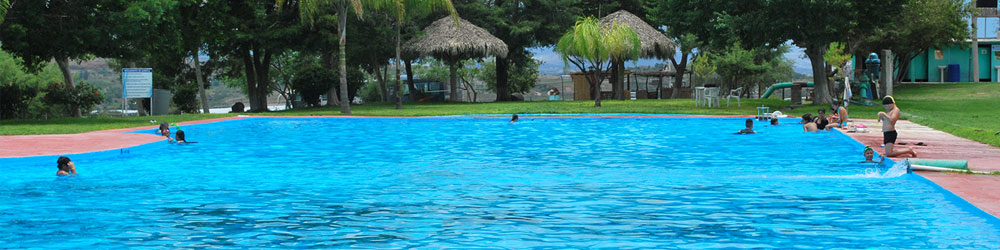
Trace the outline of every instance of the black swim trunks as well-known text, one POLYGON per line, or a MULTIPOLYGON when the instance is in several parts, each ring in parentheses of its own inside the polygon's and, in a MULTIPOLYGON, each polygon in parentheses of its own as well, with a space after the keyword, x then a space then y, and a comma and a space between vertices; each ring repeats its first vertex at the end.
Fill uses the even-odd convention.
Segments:
POLYGON ((896 142, 897 136, 897 131, 894 130, 892 131, 883 132, 884 137, 883 142, 883 144, 893 144, 896 142))

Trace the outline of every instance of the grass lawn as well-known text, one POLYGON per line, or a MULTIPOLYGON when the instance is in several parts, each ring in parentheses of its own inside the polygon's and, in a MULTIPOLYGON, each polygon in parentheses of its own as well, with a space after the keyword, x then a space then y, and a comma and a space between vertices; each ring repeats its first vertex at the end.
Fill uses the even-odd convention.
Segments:
MULTIPOLYGON (((423 103, 419 104, 405 103, 403 109, 397 110, 394 103, 373 103, 362 105, 352 105, 352 115, 365 116, 426 116, 468 114, 607 113, 686 114, 721 115, 756 115, 756 108, 762 105, 771 107, 772 111, 787 107, 789 103, 776 99, 754 100, 742 99, 742 106, 737 108, 735 102, 729 107, 716 107, 712 108, 695 107, 693 99, 676 99, 672 100, 645 100, 627 101, 605 100, 600 108, 593 107, 593 101, 548 101, 489 103, 423 103)), ((904 114, 902 118, 949 133, 995 146, 1000 146, 1000 135, 993 135, 1000 130, 1000 114, 996 109, 1000 108, 1000 83, 957 84, 929 85, 905 85, 894 89, 895 97, 904 114)), ((149 120, 176 122, 233 116, 231 114, 190 114, 147 117, 126 117, 64 118, 48 120, 0 120, 0 135, 49 134, 66 134, 108 129, 126 128, 152 125, 149 120)), ((338 108, 310 108, 268 113, 261 115, 284 116, 341 115, 338 108)), ((851 118, 876 118, 876 113, 884 109, 880 106, 850 105, 851 118)), ((829 108, 824 105, 809 105, 789 111, 790 115, 800 116, 805 113, 815 113, 818 108, 829 108)))
POLYGON ((177 122, 217 118, 235 116, 235 114, 185 114, 183 115, 143 116, 144 117, 130 116, 124 118, 118 117, 65 118, 52 119, 48 120, 4 120, 0 121, 0 135, 24 135, 47 134, 68 134, 110 129, 130 128, 154 125, 158 125, 158 123, 149 123, 150 120, 173 122, 177 122))
MULTIPOLYGON (((721 107, 695 107, 695 99, 675 99, 673 100, 637 100, 631 101, 603 100, 600 108, 594 107, 594 101, 542 101, 520 102, 486 103, 437 103, 415 104, 404 103, 403 109, 395 109, 395 103, 380 103, 360 105, 352 105, 352 115, 367 116, 428 116, 470 114, 548 114, 571 113, 633 113, 656 114, 685 114, 708 115, 756 115, 756 107, 763 105, 768 106, 775 110, 790 104, 776 99, 758 100, 751 100, 743 99, 741 107, 737 107, 736 100, 732 100, 730 107, 726 107, 725 99, 721 103, 721 107)), ((313 115, 342 115, 337 108, 313 108, 311 109, 300 109, 268 113, 268 115, 300 115, 304 116, 313 115)))

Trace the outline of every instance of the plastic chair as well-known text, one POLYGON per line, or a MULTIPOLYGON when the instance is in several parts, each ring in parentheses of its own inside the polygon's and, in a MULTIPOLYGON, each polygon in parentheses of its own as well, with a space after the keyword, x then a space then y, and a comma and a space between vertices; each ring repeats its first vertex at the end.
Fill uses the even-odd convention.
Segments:
POLYGON ((741 92, 743 88, 741 86, 740 88, 732 89, 727 97, 727 107, 729 107, 731 98, 735 98, 737 99, 738 107, 740 107, 740 92, 741 92))
POLYGON ((720 101, 719 94, 719 88, 715 87, 711 87, 713 88, 705 88, 704 93, 703 99, 707 102, 707 107, 712 107, 712 103, 714 99, 715 102, 715 106, 720 106, 719 101, 720 101))

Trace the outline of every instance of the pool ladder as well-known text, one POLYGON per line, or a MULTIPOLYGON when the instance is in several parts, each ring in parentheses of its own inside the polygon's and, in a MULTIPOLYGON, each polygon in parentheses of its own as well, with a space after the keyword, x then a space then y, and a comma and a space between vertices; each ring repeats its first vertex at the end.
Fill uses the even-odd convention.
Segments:
POLYGON ((757 112, 756 119, 759 120, 770 120, 772 115, 770 111, 770 108, 762 105, 763 106, 757 107, 757 112))

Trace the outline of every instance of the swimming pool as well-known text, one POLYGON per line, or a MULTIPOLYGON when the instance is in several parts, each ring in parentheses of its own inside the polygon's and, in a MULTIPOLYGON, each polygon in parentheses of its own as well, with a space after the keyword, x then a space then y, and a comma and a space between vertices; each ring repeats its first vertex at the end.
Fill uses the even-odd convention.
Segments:
POLYGON ((770 126, 757 122, 755 135, 736 135, 744 120, 732 118, 597 118, 551 119, 524 117, 517 124, 494 118, 443 118, 411 119, 371 118, 251 118, 182 127, 196 144, 177 145, 160 142, 125 149, 69 156, 76 162, 79 177, 55 178, 55 156, 0 160, 0 248, 183 248, 206 247, 235 248, 260 247, 293 248, 526 248, 530 247, 587 248, 862 248, 873 247, 920 248, 1000 248, 1000 222, 916 174, 891 177, 869 174, 873 166, 861 163, 861 146, 840 133, 804 134, 797 125, 770 126))

